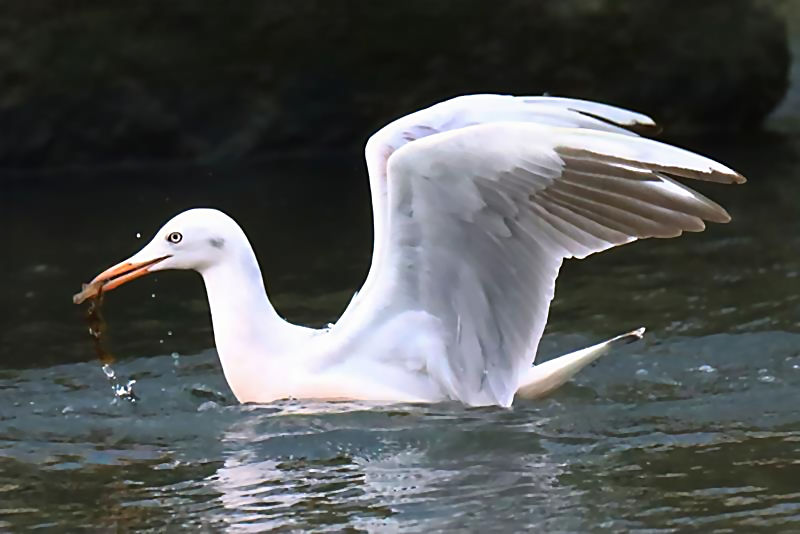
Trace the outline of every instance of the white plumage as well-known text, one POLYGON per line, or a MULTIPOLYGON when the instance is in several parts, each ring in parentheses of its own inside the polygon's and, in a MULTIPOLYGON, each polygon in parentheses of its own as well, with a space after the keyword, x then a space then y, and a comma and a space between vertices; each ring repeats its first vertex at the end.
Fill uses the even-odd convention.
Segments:
MULTIPOLYGON (((213 209, 189 210, 170 220, 138 254, 96 277, 110 289, 142 273, 171 268, 197 269, 206 282, 218 351, 229 383, 239 401, 266 402, 280 398, 334 398, 431 402, 452 399, 471 405, 510 405, 515 395, 537 396, 553 390, 609 347, 610 341, 531 369, 563 259, 581 257, 641 238, 678 236, 682 231, 702 231, 705 221, 728 222, 725 209, 676 181, 675 177, 739 184, 745 179, 727 167, 696 154, 635 135, 634 131, 656 131, 655 123, 644 115, 596 103, 561 98, 476 95, 456 98, 396 120, 372 136, 365 147, 376 227, 372 266, 363 287, 338 322, 323 332, 288 324, 279 317, 268 301, 256 259, 241 229, 229 217, 213 209), (167 238, 177 232, 183 237, 178 244, 167 238)), ((640 330, 626 337, 641 337, 640 330)))

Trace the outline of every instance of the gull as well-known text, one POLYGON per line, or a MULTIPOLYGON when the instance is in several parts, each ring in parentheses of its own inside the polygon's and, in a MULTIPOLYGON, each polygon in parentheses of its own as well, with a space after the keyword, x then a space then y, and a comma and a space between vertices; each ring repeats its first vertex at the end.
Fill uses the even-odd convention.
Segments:
POLYGON ((365 151, 374 217, 374 245, 371 266, 364 284, 337 322, 326 329, 313 329, 285 322, 270 303, 256 256, 242 228, 224 212, 207 208, 190 209, 171 218, 138 253, 98 275, 89 286, 94 291, 108 291, 145 274, 167 269, 195 270, 202 276, 208 297, 216 347, 227 382, 239 402, 266 403, 284 398, 389 402, 429 402, 458 401, 471 406, 510 406, 516 398, 539 398, 555 390, 585 366, 616 345, 642 337, 643 327, 586 349, 533 365, 546 322, 558 272, 565 258, 579 258, 646 237, 676 237, 684 231, 703 231, 705 221, 725 223, 731 218, 721 206, 675 180, 679 178, 742 184, 745 177, 710 159, 639 135, 658 133, 657 125, 645 115, 603 104, 567 98, 470 95, 453 98, 395 120, 369 138, 365 151))

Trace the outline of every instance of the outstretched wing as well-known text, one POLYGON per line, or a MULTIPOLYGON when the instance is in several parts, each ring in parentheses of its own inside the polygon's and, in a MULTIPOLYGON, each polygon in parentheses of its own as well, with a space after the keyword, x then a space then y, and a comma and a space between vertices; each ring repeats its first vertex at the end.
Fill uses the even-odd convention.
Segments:
POLYGON ((603 104, 575 99, 555 97, 521 97, 506 95, 480 94, 456 97, 400 118, 383 127, 368 140, 365 150, 365 155, 370 181, 374 223, 374 248, 371 268, 366 281, 359 294, 345 313, 352 313, 371 287, 379 272, 385 246, 388 240, 386 225, 388 214, 386 206, 387 184, 387 163, 390 156, 401 147, 416 140, 433 135, 480 124, 499 122, 515 122, 588 129, 631 135, 635 132, 648 133, 657 133, 658 127, 652 119, 639 113, 603 104))
POLYGON ((672 179, 678 177, 739 184, 745 179, 726 167, 696 154, 641 137, 606 131, 565 128, 517 122, 492 122, 435 134, 407 143, 388 157, 384 255, 369 292, 362 297, 362 310, 381 309, 381 314, 421 311, 438 320, 446 349, 446 362, 429 362, 440 376, 434 377, 451 397, 472 405, 511 403, 522 370, 530 366, 545 325, 557 273, 564 258, 581 257, 641 238, 678 236, 682 231, 701 231, 705 221, 728 222, 729 216, 722 207, 672 179))

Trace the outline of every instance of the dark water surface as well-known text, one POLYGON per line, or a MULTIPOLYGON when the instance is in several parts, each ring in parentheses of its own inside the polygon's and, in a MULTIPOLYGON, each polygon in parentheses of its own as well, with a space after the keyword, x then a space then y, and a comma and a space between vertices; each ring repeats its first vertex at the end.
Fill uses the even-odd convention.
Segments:
POLYGON ((255 532, 269 529, 407 531, 601 531, 794 532, 800 528, 800 162, 792 140, 759 139, 704 150, 748 175, 750 182, 742 187, 703 186, 702 191, 727 206, 735 221, 678 239, 638 243, 564 266, 540 355, 553 356, 642 325, 650 329, 644 341, 605 357, 546 401, 518 403, 512 410, 435 406, 278 403, 266 406, 238 406, 224 382, 216 357, 201 280, 193 273, 165 273, 139 280, 108 295, 105 308, 118 374, 138 379, 139 404, 116 402, 92 351, 79 308, 71 304, 70 295, 99 270, 135 252, 168 217, 190 206, 214 206, 228 211, 244 226, 258 254, 276 307, 291 320, 318 326, 334 321, 362 280, 369 262, 371 238, 369 199, 364 173, 359 154, 327 158, 288 158, 237 167, 165 167, 154 169, 72 170, 41 175, 4 175, 0 219, 4 234, 0 289, 4 307, 0 327, 0 530, 178 530, 195 526, 207 531, 255 532))

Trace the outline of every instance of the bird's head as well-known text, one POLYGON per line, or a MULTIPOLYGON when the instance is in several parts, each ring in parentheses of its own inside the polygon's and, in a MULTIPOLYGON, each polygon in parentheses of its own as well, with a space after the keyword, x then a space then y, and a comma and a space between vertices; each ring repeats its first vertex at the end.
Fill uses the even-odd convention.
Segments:
POLYGON ((230 249, 246 240, 242 231, 235 221, 223 212, 213 209, 198 208, 189 210, 176 215, 159 230, 148 244, 131 257, 113 266, 96 276, 89 285, 105 292, 152 272, 170 269, 194 270, 201 273, 218 264, 230 256, 230 249))

